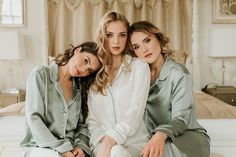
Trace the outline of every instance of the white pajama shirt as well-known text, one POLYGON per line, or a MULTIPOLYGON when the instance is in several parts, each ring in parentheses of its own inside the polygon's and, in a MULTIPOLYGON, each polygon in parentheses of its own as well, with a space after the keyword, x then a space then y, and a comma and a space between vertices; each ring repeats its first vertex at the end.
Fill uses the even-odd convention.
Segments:
POLYGON ((106 88, 106 95, 102 95, 101 93, 90 90, 88 98, 88 102, 89 112, 87 119, 88 128, 91 135, 90 140, 91 146, 98 147, 99 142, 103 137, 107 135, 114 139, 118 145, 121 145, 125 147, 134 147, 140 151, 144 147, 147 142, 150 135, 145 125, 143 120, 143 116, 147 100, 149 90, 150 82, 150 72, 148 64, 144 61, 137 58, 133 58, 130 56, 126 55, 125 58, 130 67, 130 71, 122 64, 118 71, 117 75, 115 79, 111 85, 106 88))

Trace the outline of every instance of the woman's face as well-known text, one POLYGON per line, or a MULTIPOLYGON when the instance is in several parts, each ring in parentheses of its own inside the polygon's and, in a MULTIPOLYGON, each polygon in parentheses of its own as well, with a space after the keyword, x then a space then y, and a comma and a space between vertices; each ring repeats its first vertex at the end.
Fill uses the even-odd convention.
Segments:
POLYGON ((161 55, 161 49, 160 44, 156 37, 152 34, 151 33, 149 34, 142 32, 133 32, 133 34, 131 36, 131 43, 134 51, 136 55, 140 58, 144 59, 147 63, 152 64, 158 60, 161 55))
POLYGON ((72 77, 85 77, 93 73, 99 69, 101 65, 96 56, 90 53, 86 52, 80 52, 81 48, 77 48, 74 53, 73 57, 69 60, 69 70, 72 77))
POLYGON ((127 29, 123 23, 119 21, 115 22, 112 22, 108 24, 106 31, 108 46, 110 51, 112 55, 120 55, 124 50, 126 45, 127 39, 127 29))

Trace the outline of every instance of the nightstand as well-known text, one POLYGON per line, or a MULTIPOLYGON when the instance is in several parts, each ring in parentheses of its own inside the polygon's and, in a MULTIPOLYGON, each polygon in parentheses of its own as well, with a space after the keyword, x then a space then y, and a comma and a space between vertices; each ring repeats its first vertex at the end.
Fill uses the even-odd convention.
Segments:
POLYGON ((25 91, 21 91, 18 93, 0 93, 0 108, 2 108, 15 103, 20 102, 25 100, 25 96, 26 92, 25 91))
POLYGON ((206 88, 204 92, 211 95, 216 97, 221 100, 231 105, 236 106, 236 88, 229 86, 218 86, 214 88, 206 88))

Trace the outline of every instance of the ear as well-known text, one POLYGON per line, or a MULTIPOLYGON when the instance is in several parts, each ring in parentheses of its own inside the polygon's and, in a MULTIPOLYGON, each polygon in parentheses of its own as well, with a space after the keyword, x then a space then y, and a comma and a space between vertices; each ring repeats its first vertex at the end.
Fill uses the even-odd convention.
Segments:
POLYGON ((76 49, 76 52, 81 52, 82 48, 83 47, 80 47, 76 49))

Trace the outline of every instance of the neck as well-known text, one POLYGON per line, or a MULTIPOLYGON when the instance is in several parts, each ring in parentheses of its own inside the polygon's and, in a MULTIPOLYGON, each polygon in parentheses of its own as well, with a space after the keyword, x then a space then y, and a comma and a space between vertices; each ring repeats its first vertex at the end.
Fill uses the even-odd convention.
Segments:
POLYGON ((165 60, 162 54, 154 63, 150 65, 151 77, 151 81, 157 80, 155 79, 158 78, 162 68, 165 62, 165 60))
POLYGON ((112 56, 112 61, 113 61, 112 65, 112 69, 116 69, 119 68, 122 63, 123 59, 121 55, 117 56, 112 56))
POLYGON ((71 81, 72 79, 71 75, 68 74, 67 66, 66 65, 64 66, 60 66, 59 69, 59 80, 64 81, 71 81))

